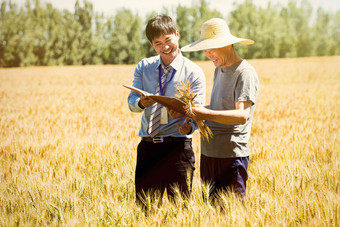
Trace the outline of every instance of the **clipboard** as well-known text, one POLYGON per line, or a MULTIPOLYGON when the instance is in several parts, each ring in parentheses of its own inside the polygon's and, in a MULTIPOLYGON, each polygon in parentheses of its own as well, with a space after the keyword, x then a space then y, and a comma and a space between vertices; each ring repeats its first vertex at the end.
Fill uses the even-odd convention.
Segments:
POLYGON ((140 89, 136 88, 132 86, 122 85, 125 87, 141 95, 146 96, 150 98, 156 102, 170 109, 172 109, 182 114, 186 115, 185 107, 186 105, 183 101, 177 98, 173 97, 156 95, 149 93, 140 89))

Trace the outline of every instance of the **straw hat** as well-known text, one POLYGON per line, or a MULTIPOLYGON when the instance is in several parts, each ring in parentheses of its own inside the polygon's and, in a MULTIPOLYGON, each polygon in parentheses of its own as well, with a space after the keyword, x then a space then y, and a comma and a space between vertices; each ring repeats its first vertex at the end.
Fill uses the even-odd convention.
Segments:
POLYGON ((202 26, 200 39, 182 48, 181 47, 181 51, 186 52, 203 50, 208 49, 220 48, 226 46, 231 45, 235 43, 249 44, 253 44, 255 42, 249 39, 239 38, 236 37, 231 34, 227 23, 222 19, 217 18, 213 18, 205 22, 202 26))

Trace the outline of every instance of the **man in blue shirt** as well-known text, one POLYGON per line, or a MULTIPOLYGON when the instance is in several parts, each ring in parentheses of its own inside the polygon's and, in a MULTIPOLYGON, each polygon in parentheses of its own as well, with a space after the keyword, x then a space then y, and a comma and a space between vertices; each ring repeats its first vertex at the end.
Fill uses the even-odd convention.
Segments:
MULTIPOLYGON (((147 196, 150 196, 151 200, 162 198, 163 193, 167 190, 168 197, 171 201, 175 201, 175 189, 178 188, 183 198, 186 199, 190 196, 191 192, 195 160, 194 153, 192 147, 191 134, 197 128, 194 124, 184 118, 171 119, 164 107, 156 103, 146 96, 141 96, 132 90, 128 99, 129 109, 134 112, 143 112, 139 134, 141 141, 138 146, 137 151, 137 160, 135 178, 136 202, 144 207, 147 196), (180 131, 177 125, 181 126, 180 131)), ((190 81, 192 91, 198 95, 193 102, 198 105, 203 105, 205 101, 205 77, 203 72, 200 67, 182 55, 179 49, 179 32, 174 21, 170 17, 165 15, 153 17, 146 26, 146 35, 150 43, 158 54, 157 56, 143 59, 138 64, 135 70, 134 75, 133 86, 150 93, 174 97, 177 93, 177 87, 181 85, 181 80, 186 84, 190 81)))

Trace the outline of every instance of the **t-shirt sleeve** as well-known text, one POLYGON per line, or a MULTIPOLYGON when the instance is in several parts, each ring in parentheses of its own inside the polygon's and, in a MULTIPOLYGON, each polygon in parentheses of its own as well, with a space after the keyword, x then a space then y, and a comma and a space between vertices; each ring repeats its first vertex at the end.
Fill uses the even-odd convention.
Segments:
POLYGON ((236 85, 235 92, 235 100, 236 102, 245 101, 251 101, 253 105, 255 104, 257 99, 258 93, 258 87, 259 85, 256 72, 250 69, 244 69, 240 74, 236 85))

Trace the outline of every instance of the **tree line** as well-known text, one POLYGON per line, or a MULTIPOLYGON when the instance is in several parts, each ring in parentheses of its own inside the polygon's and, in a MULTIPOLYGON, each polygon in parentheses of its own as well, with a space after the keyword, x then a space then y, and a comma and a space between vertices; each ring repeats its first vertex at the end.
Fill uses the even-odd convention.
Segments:
MULTIPOLYGON (((106 16, 101 12, 95 12, 92 3, 86 0, 80 4, 79 0, 75 2, 74 12, 55 8, 51 3, 41 4, 39 0, 27 0, 24 6, 20 7, 10 1, 5 0, 1 3, 0 16, 0 67, 9 67, 44 65, 78 65, 101 64, 135 64, 143 58, 155 55, 144 33, 145 25, 150 18, 157 14, 151 11, 144 20, 140 16, 125 8, 118 10, 113 16, 106 16)), ((214 17, 224 18, 228 23, 233 35, 255 40, 255 45, 245 46, 236 44, 235 47, 241 56, 248 59, 255 58, 294 57, 340 55, 340 10, 334 13, 327 12, 321 8, 313 9, 312 5, 306 0, 302 0, 300 4, 292 0, 285 7, 268 3, 266 7, 258 7, 250 0, 246 0, 241 3, 234 3, 234 9, 225 18, 219 10, 210 10, 207 0, 199 0, 190 7, 178 5, 174 11, 164 8, 162 13, 171 15, 176 21, 181 34, 180 47, 199 39, 202 22, 214 17)), ((203 52, 183 53, 192 60, 206 60, 203 52)))

